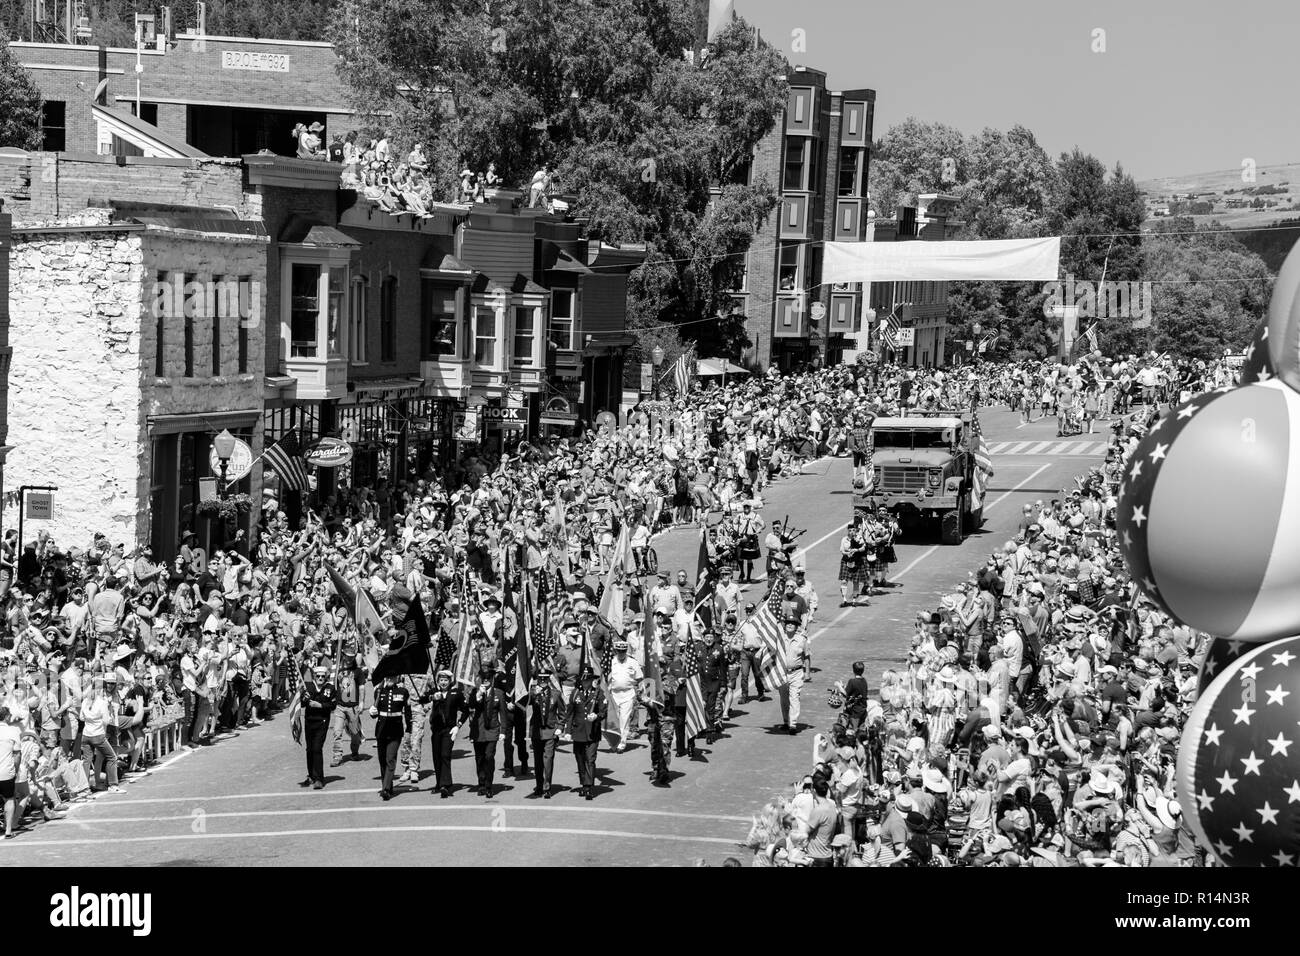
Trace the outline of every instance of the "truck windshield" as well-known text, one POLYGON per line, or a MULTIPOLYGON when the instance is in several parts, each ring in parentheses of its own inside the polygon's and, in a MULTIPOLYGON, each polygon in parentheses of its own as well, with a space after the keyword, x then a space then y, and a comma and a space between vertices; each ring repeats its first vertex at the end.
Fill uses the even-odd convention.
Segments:
POLYGON ((952 443, 952 436, 948 430, 883 430, 874 432, 874 445, 878 448, 901 448, 913 450, 922 449, 947 449, 952 443))

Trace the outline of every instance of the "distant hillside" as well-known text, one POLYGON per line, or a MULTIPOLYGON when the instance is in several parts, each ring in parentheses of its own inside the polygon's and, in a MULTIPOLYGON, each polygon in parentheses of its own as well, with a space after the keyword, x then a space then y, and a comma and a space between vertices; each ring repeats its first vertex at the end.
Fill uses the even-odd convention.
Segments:
POLYGON ((1256 167, 1254 182, 1243 182, 1241 168, 1151 179, 1137 183, 1146 200, 1148 219, 1158 219, 1167 209, 1170 215, 1188 215, 1199 224, 1217 222, 1228 228, 1244 230, 1270 225, 1300 217, 1300 163, 1256 167))

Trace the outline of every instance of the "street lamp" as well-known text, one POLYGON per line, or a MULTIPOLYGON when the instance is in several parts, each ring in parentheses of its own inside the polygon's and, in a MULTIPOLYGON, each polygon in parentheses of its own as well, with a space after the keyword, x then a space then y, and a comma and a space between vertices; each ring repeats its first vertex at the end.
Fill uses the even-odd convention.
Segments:
POLYGON ((234 454, 236 439, 227 429, 223 429, 219 434, 215 436, 212 443, 214 451, 220 463, 221 471, 218 489, 218 499, 225 498, 227 480, 228 464, 230 459, 234 454))
POLYGON ((655 345, 651 352, 652 365, 654 370, 653 387, 652 395, 655 400, 658 400, 659 392, 659 377, 658 372, 664 360, 665 354, 661 346, 655 345))

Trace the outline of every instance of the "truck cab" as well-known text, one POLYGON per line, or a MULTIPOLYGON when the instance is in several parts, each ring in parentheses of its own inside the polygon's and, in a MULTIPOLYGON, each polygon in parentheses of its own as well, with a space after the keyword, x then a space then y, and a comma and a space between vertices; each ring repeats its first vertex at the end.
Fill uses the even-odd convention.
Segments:
POLYGON ((873 469, 869 485, 854 489, 853 499, 855 512, 884 507, 893 513, 902 526, 914 525, 922 521, 938 521, 942 543, 959 545, 963 535, 978 528, 982 515, 970 511, 972 481, 974 462, 969 446, 970 413, 939 412, 931 414, 915 414, 905 417, 880 417, 872 423, 873 469))

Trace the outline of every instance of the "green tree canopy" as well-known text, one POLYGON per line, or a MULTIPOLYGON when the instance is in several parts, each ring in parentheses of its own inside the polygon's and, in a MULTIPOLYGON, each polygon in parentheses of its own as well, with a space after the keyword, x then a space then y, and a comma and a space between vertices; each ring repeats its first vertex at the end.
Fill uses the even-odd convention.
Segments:
POLYGON ((0 147, 14 147, 31 150, 39 148, 41 140, 41 96, 32 78, 14 59, 7 42, 0 40, 0 103, 3 107, 0 111, 0 147))

